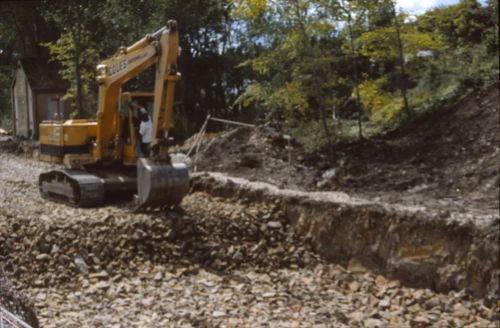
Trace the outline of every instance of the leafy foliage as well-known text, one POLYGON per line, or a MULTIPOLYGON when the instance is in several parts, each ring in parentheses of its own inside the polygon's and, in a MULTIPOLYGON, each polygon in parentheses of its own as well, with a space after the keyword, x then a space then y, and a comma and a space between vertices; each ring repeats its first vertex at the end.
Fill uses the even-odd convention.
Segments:
MULTIPOLYGON (((165 25, 170 18, 179 21, 181 53, 179 64, 183 77, 178 85, 174 136, 185 139, 199 128, 207 115, 269 123, 304 142, 309 150, 329 150, 335 141, 347 138, 378 132, 404 122, 408 117, 400 114, 404 108, 410 108, 416 115, 451 101, 498 78, 498 3, 494 0, 483 6, 475 0, 461 0, 455 5, 436 8, 414 18, 403 12, 396 13, 394 1, 358 0, 140 0, 67 1, 57 0, 34 2, 1 2, 0 8, 0 116, 7 117, 11 110, 9 93, 12 74, 19 58, 28 57, 50 58, 61 64, 61 75, 72 84, 66 97, 74 99, 75 114, 91 117, 96 111, 97 91, 94 70, 99 61, 108 58, 122 46, 126 46, 165 25)), ((127 83, 125 89, 152 89, 154 68, 127 83)))
POLYGON ((383 90, 383 86, 387 84, 386 78, 380 78, 376 80, 364 80, 362 84, 359 87, 363 105, 371 110, 371 118, 376 122, 385 122, 390 121, 394 118, 396 114, 400 112, 403 107, 402 98, 393 96, 391 93, 383 90))
MULTIPOLYGON (((47 46, 53 59, 58 61, 61 65, 60 73, 62 78, 70 82, 70 87, 64 98, 72 100, 76 98, 78 93, 75 69, 75 60, 74 56, 77 46, 71 32, 63 33, 57 41, 43 44, 47 46)), ((83 99, 87 100, 85 103, 87 108, 82 109, 88 114, 92 113, 92 108, 95 108, 96 102, 91 100, 96 98, 95 92, 91 89, 95 84, 95 76, 93 68, 98 59, 98 53, 93 47, 86 47, 80 50, 80 54, 81 62, 79 63, 82 67, 80 74, 81 88, 83 99)), ((85 31, 80 33, 80 42, 84 44, 90 43, 90 33, 85 31)), ((75 116, 83 114, 77 111, 73 115, 75 116)))

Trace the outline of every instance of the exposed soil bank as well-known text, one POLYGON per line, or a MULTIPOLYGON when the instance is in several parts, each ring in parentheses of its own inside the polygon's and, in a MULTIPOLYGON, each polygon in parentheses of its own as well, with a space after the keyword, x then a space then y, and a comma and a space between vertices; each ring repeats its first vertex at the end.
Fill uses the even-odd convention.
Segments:
POLYGON ((193 177, 193 190, 204 191, 219 197, 271 204, 278 204, 288 221, 309 237, 314 250, 331 261, 345 265, 354 260, 373 271, 382 273, 391 278, 397 279, 410 286, 431 288, 440 292, 465 289, 470 295, 495 300, 500 296, 499 283, 499 224, 498 213, 493 211, 489 214, 436 212, 428 209, 391 205, 350 197, 344 193, 330 192, 315 192, 311 193, 289 190, 282 190, 268 184, 252 182, 244 179, 228 177, 218 173, 203 173, 193 177))
POLYGON ((432 111, 405 126, 386 134, 361 141, 356 141, 336 147, 335 176, 324 183, 322 190, 340 190, 351 193, 361 194, 368 198, 378 197, 385 202, 398 203, 416 203, 432 206, 446 202, 452 211, 458 207, 465 209, 471 208, 492 209, 499 209, 498 197, 499 183, 498 164, 500 160, 500 138, 499 127, 500 93, 498 83, 486 89, 471 94, 453 105, 437 110, 432 111))

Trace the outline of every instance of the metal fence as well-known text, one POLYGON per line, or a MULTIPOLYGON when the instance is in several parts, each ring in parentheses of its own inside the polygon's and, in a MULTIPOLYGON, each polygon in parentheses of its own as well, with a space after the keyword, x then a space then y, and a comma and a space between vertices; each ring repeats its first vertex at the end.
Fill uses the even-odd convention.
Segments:
POLYGON ((5 309, 1 307, 0 308, 0 328, 33 328, 20 319, 15 315, 5 309))

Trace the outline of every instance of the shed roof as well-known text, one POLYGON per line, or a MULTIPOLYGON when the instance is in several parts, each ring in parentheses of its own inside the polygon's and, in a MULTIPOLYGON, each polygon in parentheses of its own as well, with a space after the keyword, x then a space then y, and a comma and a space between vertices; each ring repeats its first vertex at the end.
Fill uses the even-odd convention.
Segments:
POLYGON ((65 92, 69 87, 69 83, 61 78, 59 71, 60 67, 57 63, 48 61, 48 59, 36 58, 24 58, 20 59, 20 63, 28 79, 29 84, 33 91, 56 91, 65 92))

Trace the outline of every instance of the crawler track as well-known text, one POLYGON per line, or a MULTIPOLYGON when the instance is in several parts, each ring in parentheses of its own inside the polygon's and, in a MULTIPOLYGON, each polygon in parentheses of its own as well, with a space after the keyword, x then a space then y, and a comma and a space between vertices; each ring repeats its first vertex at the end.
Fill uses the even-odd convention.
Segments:
POLYGON ((92 207, 101 206, 104 202, 104 184, 102 179, 92 174, 83 171, 63 169, 58 169, 39 175, 39 188, 41 196, 48 200, 57 202, 76 207, 92 207))

